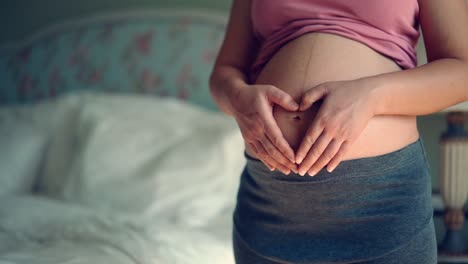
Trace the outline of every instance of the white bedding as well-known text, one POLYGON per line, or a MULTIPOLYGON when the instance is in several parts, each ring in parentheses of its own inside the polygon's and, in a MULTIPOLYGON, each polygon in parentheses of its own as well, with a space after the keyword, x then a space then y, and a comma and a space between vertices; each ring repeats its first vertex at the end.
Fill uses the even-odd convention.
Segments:
POLYGON ((212 263, 227 264, 234 263, 231 242, 232 212, 240 174, 245 161, 242 155, 243 142, 234 120, 220 113, 209 112, 175 100, 131 95, 112 95, 85 93, 65 97, 30 107, 0 108, 0 141, 15 143, 8 153, 0 147, 0 157, 5 164, 25 164, 29 171, 22 166, 9 166, 0 170, 0 263, 161 263, 165 264, 192 263, 212 263), (39 193, 31 194, 32 178, 39 193), (18 133, 1 133, 14 126, 18 133), (35 155, 19 155, 26 152, 35 155))

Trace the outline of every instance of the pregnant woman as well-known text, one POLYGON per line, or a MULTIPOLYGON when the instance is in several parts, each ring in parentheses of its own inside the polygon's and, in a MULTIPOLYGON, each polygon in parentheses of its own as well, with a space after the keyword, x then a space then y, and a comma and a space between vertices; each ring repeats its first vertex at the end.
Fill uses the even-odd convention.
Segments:
POLYGON ((436 264, 437 254, 431 197, 431 177, 425 150, 418 132, 416 117, 433 113, 468 99, 468 9, 465 0, 442 1, 438 0, 234 0, 224 40, 210 79, 211 94, 221 110, 236 120, 245 141, 246 166, 241 176, 233 218, 233 249, 237 264, 299 263, 436 264), (415 49, 421 27, 427 52, 428 63, 418 68, 415 49))

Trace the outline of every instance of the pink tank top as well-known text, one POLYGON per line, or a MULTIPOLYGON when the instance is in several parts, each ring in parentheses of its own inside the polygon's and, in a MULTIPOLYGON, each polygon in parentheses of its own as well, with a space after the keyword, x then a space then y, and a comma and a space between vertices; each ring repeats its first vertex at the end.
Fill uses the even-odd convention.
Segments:
POLYGON ((251 81, 255 81, 256 77, 267 62, 284 44, 306 33, 313 32, 326 32, 346 37, 360 42, 382 54, 392 59, 403 69, 413 68, 417 65, 416 46, 419 36, 419 6, 417 0, 252 0, 251 15, 254 33, 261 43, 260 50, 251 68, 251 81))

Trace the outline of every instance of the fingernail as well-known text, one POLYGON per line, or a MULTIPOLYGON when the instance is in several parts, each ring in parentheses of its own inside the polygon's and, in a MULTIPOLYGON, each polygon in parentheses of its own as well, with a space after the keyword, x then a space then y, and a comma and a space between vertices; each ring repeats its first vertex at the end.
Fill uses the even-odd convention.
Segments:
POLYGON ((328 168, 327 166, 327 171, 331 173, 335 168, 336 167, 332 167, 328 168))
POLYGON ((297 157, 296 158, 296 163, 299 164, 303 161, 303 157, 299 156, 297 157))
POLYGON ((302 176, 304 176, 306 172, 304 171, 299 171, 299 174, 302 176))
POLYGON ((310 172, 309 170, 309 175, 312 176, 313 176, 318 172, 316 172, 312 170, 310 172))

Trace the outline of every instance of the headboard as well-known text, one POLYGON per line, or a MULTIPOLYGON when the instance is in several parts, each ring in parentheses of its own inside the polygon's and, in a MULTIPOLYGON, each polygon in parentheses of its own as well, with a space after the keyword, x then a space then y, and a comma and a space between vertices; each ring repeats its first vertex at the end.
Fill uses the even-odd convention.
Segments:
POLYGON ((224 36, 227 15, 206 10, 187 10, 161 9, 149 11, 143 10, 105 14, 63 23, 45 29, 23 41, 6 45, 0 49, 0 105, 22 104, 53 97, 65 93, 83 90, 91 90, 111 92, 127 92, 176 97, 213 110, 217 108, 210 96, 208 82, 215 58, 224 36))

